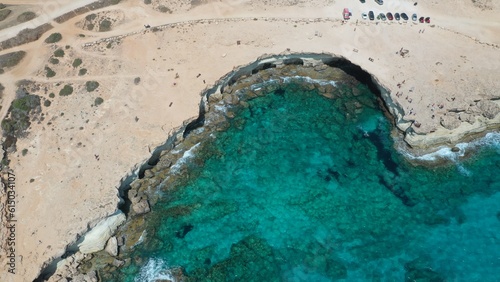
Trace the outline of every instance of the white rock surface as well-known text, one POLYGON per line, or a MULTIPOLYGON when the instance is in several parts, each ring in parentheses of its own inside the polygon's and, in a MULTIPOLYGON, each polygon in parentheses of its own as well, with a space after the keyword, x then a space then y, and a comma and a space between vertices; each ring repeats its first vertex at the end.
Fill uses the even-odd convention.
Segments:
POLYGON ((118 254, 118 249, 117 238, 114 236, 110 238, 107 243, 105 249, 111 256, 117 256, 118 254))
MULTIPOLYGON (((109 238, 113 235, 116 230, 118 226, 124 222, 126 218, 125 214, 119 210, 114 214, 102 220, 83 237, 83 241, 78 245, 80 252, 85 254, 92 253, 99 251, 104 249, 105 245, 109 238)), ((116 243, 116 237, 115 239, 115 245, 116 243)))

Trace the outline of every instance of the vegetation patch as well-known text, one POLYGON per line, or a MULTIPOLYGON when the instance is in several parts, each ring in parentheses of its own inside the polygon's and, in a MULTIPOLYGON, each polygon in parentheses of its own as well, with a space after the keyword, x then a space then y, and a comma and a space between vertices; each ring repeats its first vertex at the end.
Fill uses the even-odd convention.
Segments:
POLYGON ((17 17, 17 21, 20 23, 23 23, 31 20, 35 18, 36 18, 36 13, 29 11, 28 11, 21 14, 17 17))
POLYGON ((97 17, 98 16, 94 13, 88 15, 84 18, 88 21, 92 21, 96 19, 97 17))
POLYGON ((144 0, 144 4, 147 4, 148 5, 152 3, 152 1, 150 0, 144 0))
POLYGON ((82 60, 79 58, 78 58, 74 60, 72 64, 73 67, 76 68, 82 64, 82 60))
POLYGON ((25 51, 19 51, 17 52, 12 52, 4 55, 0 55, 0 68, 8 68, 16 66, 21 60, 25 57, 26 53, 25 51))
POLYGON ((94 105, 97 106, 98 106, 104 102, 104 101, 101 97, 97 97, 94 102, 94 105))
POLYGON ((158 8, 160 12, 165 13, 172 13, 172 10, 165 6, 164 5, 160 5, 158 8))
POLYGON ((68 96, 72 94, 73 92, 73 87, 70 85, 66 85, 60 90, 59 95, 62 96, 68 96))
POLYGON ((44 102, 44 106, 47 107, 49 107, 51 105, 51 101, 49 100, 45 100, 44 102))
POLYGON ((55 96, 55 94, 54 93, 50 93, 49 96, 50 98, 54 98, 55 96))
POLYGON ((54 52, 54 56, 57 57, 64 57, 65 53, 62 49, 58 49, 54 52))
POLYGON ((14 137, 14 139, 25 136, 26 132, 30 125, 30 119, 31 115, 37 112, 40 112, 40 97, 36 95, 32 95, 26 92, 23 88, 19 88, 16 92, 16 99, 12 103, 10 107, 6 118, 2 121, 1 126, 4 132, 4 136, 9 136, 14 137))
POLYGON ((104 19, 106 20, 102 20, 99 24, 99 32, 106 32, 111 30, 111 24, 112 24, 110 20, 104 19))
POLYGON ((11 13, 12 11, 8 9, 4 9, 6 10, 0 10, 0 21, 2 21, 6 19, 11 13))
POLYGON ((46 73, 46 77, 49 78, 54 77, 56 74, 56 72, 52 70, 52 69, 47 66, 45 68, 46 73))
POLYGON ((50 58, 49 61, 51 64, 58 64, 59 62, 60 61, 56 58, 50 58))
POLYGON ((81 76, 85 75, 87 73, 87 69, 83 68, 81 70, 80 68, 78 75, 81 76))
POLYGON ((88 92, 92 92, 99 87, 99 83, 96 81, 87 81, 86 84, 86 89, 88 92))
POLYGON ((22 156, 26 156, 28 152, 28 148, 27 150, 26 148, 22 150, 22 156))
POLYGON ((49 43, 54 43, 58 42, 62 39, 62 35, 59 33, 52 33, 50 36, 45 39, 45 42, 51 44, 49 43))
POLYGON ((136 77, 135 79, 134 77, 134 84, 137 85, 139 84, 141 80, 140 77, 136 77))

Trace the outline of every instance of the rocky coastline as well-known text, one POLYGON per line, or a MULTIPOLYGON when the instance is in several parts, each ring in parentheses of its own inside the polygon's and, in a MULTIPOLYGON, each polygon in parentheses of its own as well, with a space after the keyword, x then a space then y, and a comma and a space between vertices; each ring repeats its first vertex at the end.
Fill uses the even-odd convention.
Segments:
MULTIPOLYGON (((101 281, 98 270, 108 273, 131 262, 127 254, 147 237, 145 218, 161 195, 161 190, 166 189, 183 180, 184 171, 188 168, 183 163, 195 155, 202 161, 203 156, 197 155, 207 141, 214 138, 212 132, 226 130, 229 126, 229 120, 233 118, 240 107, 248 106, 246 101, 276 90, 291 80, 298 82, 307 89, 317 89, 320 94, 328 98, 334 99, 336 95, 355 95, 356 91, 349 84, 335 85, 327 82, 339 80, 365 83, 380 99, 381 103, 390 115, 401 139, 412 153, 427 153, 443 145, 450 145, 486 134, 482 129, 493 130, 498 128, 498 115, 471 133, 459 131, 454 135, 452 129, 447 135, 441 134, 445 129, 425 135, 420 135, 412 130, 415 121, 404 119, 404 110, 391 99, 390 89, 382 84, 373 76, 344 58, 328 54, 286 54, 288 55, 264 56, 252 63, 236 69, 216 82, 213 87, 205 89, 202 94, 199 116, 188 121, 171 132, 167 141, 153 152, 151 158, 124 180, 120 188, 121 204, 117 213, 113 216, 119 220, 105 219, 69 248, 65 258, 46 268, 39 278, 53 281, 73 277, 80 277, 86 281, 101 281)), ((176 271, 177 278, 182 278, 182 271, 176 271)))

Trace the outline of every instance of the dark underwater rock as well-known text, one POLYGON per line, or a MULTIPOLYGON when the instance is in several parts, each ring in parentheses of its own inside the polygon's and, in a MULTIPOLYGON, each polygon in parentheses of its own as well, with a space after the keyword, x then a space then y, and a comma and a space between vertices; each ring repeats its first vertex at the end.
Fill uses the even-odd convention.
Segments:
POLYGON ((264 239, 254 236, 249 236, 240 241, 232 246, 229 258, 214 265, 210 268, 200 268, 187 275, 193 281, 280 281, 280 270, 272 249, 264 239))
POLYGON ((446 281, 445 277, 433 270, 425 260, 421 258, 418 258, 414 260, 405 264, 405 271, 406 269, 405 278, 405 282, 442 282, 446 281))

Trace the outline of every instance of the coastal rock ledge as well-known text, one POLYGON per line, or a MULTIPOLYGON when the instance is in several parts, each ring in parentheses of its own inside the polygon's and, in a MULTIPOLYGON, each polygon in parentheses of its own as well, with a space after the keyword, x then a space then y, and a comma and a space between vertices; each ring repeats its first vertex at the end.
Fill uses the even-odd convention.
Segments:
POLYGON ((106 244, 115 232, 117 230, 118 226, 125 222, 126 218, 125 214, 121 211, 119 209, 116 213, 102 220, 93 228, 85 235, 82 237, 81 242, 77 244, 78 248, 81 253, 86 254, 92 253, 100 251, 104 249, 106 244))

